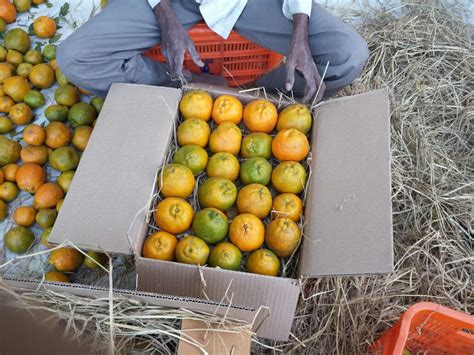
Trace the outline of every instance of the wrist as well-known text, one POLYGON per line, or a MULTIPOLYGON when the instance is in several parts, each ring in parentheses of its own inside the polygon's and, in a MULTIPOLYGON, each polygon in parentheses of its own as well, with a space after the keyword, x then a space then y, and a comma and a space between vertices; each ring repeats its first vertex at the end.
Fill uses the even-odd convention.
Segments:
POLYGON ((307 36, 308 30, 308 22, 309 18, 306 14, 302 13, 297 13, 293 15, 293 35, 298 34, 306 34, 307 36))

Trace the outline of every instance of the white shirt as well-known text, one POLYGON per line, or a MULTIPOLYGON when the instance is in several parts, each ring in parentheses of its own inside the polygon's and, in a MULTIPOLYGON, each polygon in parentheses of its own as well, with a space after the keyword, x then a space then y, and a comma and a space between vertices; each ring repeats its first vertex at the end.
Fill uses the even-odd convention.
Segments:
MULTIPOLYGON (((248 0, 196 0, 194 1, 200 4, 200 12, 207 25, 216 33, 225 39, 228 37, 238 19, 246 5, 248 0)), ((310 16, 312 7, 312 0, 282 0, 282 11, 285 17, 292 20, 294 14, 299 13, 303 13, 310 16)), ((160 0, 148 0, 149 4, 153 8, 162 1, 160 0)))

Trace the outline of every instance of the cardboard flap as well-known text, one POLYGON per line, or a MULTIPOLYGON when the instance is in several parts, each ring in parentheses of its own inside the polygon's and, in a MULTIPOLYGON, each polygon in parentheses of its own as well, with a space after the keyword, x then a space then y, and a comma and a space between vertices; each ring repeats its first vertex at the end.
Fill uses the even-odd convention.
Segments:
POLYGON ((299 269, 301 276, 345 275, 389 272, 393 270, 393 251, 391 198, 389 104, 388 96, 382 91, 374 91, 365 94, 333 100, 323 104, 316 110, 312 141, 312 182, 309 187, 305 212, 305 239, 302 246, 299 269))
POLYGON ((67 239, 78 245, 88 246, 92 249, 103 249, 109 252, 131 254, 136 241, 129 239, 128 234, 134 238, 140 235, 135 231, 143 227, 143 223, 154 187, 157 170, 164 162, 177 115, 181 91, 177 89, 129 84, 114 84, 110 90, 103 108, 87 147, 83 154, 72 184, 49 239, 53 243, 59 243, 67 239))

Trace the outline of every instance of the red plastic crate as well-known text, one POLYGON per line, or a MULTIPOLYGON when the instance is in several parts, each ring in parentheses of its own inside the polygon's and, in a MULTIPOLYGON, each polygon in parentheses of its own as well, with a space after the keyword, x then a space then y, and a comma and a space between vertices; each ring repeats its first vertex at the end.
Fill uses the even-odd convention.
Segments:
MULTIPOLYGON (((250 83, 281 64, 284 56, 271 51, 249 41, 233 30, 226 41, 214 32, 204 23, 200 23, 191 29, 189 33, 201 58, 206 64, 204 71, 213 74, 223 76, 228 82, 230 86, 239 86, 250 83)), ((149 57, 164 63, 166 59, 162 53, 159 45, 144 53, 149 57)), ((189 70, 196 73, 202 72, 201 68, 195 65, 188 52, 186 53, 184 61, 184 67, 189 70)))
POLYGON ((412 306, 406 311, 395 325, 391 328, 378 340, 374 343, 373 350, 374 354, 387 355, 401 355, 405 349, 412 354, 447 355, 465 355, 474 354, 474 316, 469 315, 458 312, 437 304, 428 302, 421 302, 412 306))

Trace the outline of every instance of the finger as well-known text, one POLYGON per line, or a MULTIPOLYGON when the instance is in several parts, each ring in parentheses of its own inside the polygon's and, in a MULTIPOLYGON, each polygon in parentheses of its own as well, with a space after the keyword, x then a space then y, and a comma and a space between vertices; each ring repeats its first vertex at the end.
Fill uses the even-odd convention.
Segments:
POLYGON ((315 77, 312 71, 307 69, 302 72, 302 73, 306 82, 305 90, 305 94, 303 98, 303 103, 308 103, 315 94, 317 89, 317 87, 315 77))
POLYGON ((201 60, 200 56, 195 47, 194 43, 191 41, 189 41, 188 46, 187 48, 191 56, 193 61, 197 66, 202 67, 206 64, 201 60))
POLYGON ((170 65, 171 75, 174 77, 179 77, 182 75, 182 71, 184 59, 184 52, 185 54, 184 48, 183 50, 179 50, 179 51, 170 56, 171 61, 170 65))
POLYGON ((292 90, 294 84, 295 76, 295 64, 293 60, 289 60, 286 65, 286 86, 285 84, 286 91, 288 91, 292 90))

